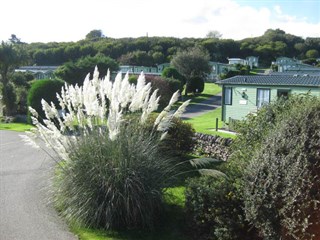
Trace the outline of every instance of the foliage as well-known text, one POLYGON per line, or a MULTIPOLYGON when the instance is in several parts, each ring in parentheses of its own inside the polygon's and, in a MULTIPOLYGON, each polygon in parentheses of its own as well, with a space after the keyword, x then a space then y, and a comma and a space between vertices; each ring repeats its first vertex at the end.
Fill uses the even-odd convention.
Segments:
POLYGON ((77 42, 59 43, 54 42, 46 43, 37 43, 25 44, 28 52, 28 55, 32 57, 31 64, 44 65, 61 65, 68 61, 75 61, 81 57, 90 56, 95 56, 98 52, 115 59, 120 59, 122 55, 138 51, 144 51, 150 58, 150 65, 162 63, 158 61, 170 62, 179 49, 186 50, 191 47, 200 46, 207 50, 210 54, 210 60, 226 63, 228 57, 236 57, 245 58, 248 56, 259 56, 259 65, 265 67, 270 67, 270 63, 278 56, 297 57, 303 60, 307 51, 313 49, 320 52, 319 46, 319 38, 308 38, 304 39, 301 37, 288 34, 279 29, 269 29, 261 36, 239 40, 211 38, 191 38, 153 37, 123 38, 118 39, 108 38, 99 38, 99 41, 81 40, 77 42))
POLYGON ((162 142, 166 145, 166 149, 170 149, 168 150, 176 155, 184 155, 191 152, 195 143, 194 137, 195 131, 192 126, 191 124, 184 122, 180 119, 178 118, 174 118, 168 132, 168 137, 162 142))
MULTIPOLYGON (((61 66, 55 71, 55 75, 70 84, 76 84, 81 85, 83 84, 83 80, 88 73, 90 73, 92 77, 94 67, 96 66, 100 69, 110 69, 110 71, 116 71, 118 68, 118 64, 112 59, 101 54, 99 54, 93 57, 89 56, 80 59, 75 62, 68 62, 61 66)), ((100 77, 107 75, 106 74, 106 70, 104 70, 100 73, 100 77)))
POLYGON ((157 90, 159 95, 161 96, 161 98, 159 102, 159 109, 163 109, 168 104, 173 93, 177 91, 178 90, 173 89, 174 85, 162 78, 158 76, 148 75, 146 77, 146 81, 151 83, 152 88, 152 92, 153 91, 157 90))
POLYGON ((131 119, 121 126, 116 140, 111 140, 107 131, 100 129, 92 130, 89 135, 79 137, 76 143, 72 144, 69 149, 69 161, 64 165, 59 186, 59 193, 62 199, 66 215, 79 220, 90 226, 100 227, 108 229, 139 229, 143 228, 152 229, 158 221, 163 208, 162 189, 169 185, 168 178, 176 174, 175 163, 159 146, 159 139, 141 127, 139 122, 131 119))
POLYGON ((160 146, 161 141, 167 136, 167 132, 172 123, 172 119, 181 115, 188 103, 184 103, 174 112, 170 111, 173 104, 177 101, 179 94, 174 93, 167 107, 159 114, 154 123, 151 131, 144 127, 151 113, 157 110, 160 99, 157 95, 157 90, 151 91, 151 83, 146 84, 144 74, 140 75, 136 86, 129 84, 128 73, 123 80, 119 73, 114 81, 110 81, 110 73, 103 79, 99 79, 99 73, 96 69, 91 80, 88 75, 82 87, 66 85, 57 96, 61 110, 64 114, 59 114, 55 105, 42 100, 42 105, 46 118, 42 123, 37 120, 38 113, 34 109, 29 108, 33 115, 32 120, 36 127, 35 132, 31 132, 24 138, 31 144, 37 144, 36 139, 40 138, 57 154, 56 161, 64 160, 60 165, 61 176, 57 183, 57 201, 66 217, 97 227, 109 228, 147 228, 152 229, 157 221, 163 203, 162 192, 177 170, 169 153, 163 152, 160 146))
POLYGON ((318 58, 319 56, 319 51, 315 49, 312 49, 308 50, 305 54, 306 58, 318 58))
POLYGON ((127 65, 144 66, 150 66, 154 65, 152 56, 149 55, 146 51, 142 51, 138 50, 139 51, 130 52, 121 56, 119 59, 119 62, 123 65, 127 65))
POLYGON ((5 85, 5 86, 3 85, 1 89, 2 100, 4 107, 5 111, 5 115, 9 116, 14 114, 16 111, 17 106, 16 102, 16 98, 17 98, 14 86, 14 85, 10 82, 5 85))
POLYGON ((186 207, 189 229, 193 234, 195 239, 219 239, 224 240, 243 239, 257 239, 248 231, 249 229, 248 225, 244 218, 241 200, 236 193, 236 190, 231 182, 226 178, 214 178, 206 176, 202 176, 202 177, 189 180, 186 190, 186 207))
POLYGON ((206 35, 206 38, 210 38, 219 39, 223 36, 222 35, 219 31, 215 30, 213 30, 209 31, 206 35))
POLYGON ((12 85, 10 83, 10 75, 14 70, 17 65, 25 61, 26 56, 25 55, 23 49, 20 44, 16 45, 11 43, 2 41, 0 47, 0 82, 2 86, 2 101, 4 105, 4 113, 9 116, 15 113, 15 92, 12 85))
POLYGON ((313 224, 317 224, 317 220, 310 221, 310 216, 316 211, 318 211, 316 206, 320 199, 319 186, 319 162, 320 126, 319 122, 320 112, 320 100, 314 97, 306 97, 296 99, 287 104, 290 108, 286 113, 284 118, 280 121, 276 121, 272 131, 266 137, 262 138, 261 146, 256 151, 246 170, 244 185, 244 195, 246 216, 251 223, 258 228, 265 239, 278 239, 287 235, 296 239, 311 239, 311 234, 308 228, 313 224))
POLYGON ((27 109, 27 101, 28 89, 25 87, 19 86, 21 87, 16 87, 15 90, 17 96, 16 98, 17 114, 20 114, 27 115, 28 110, 27 109))
POLYGON ((10 77, 12 78, 12 82, 17 86, 29 87, 29 82, 34 79, 34 75, 32 73, 26 72, 16 72, 10 77))
POLYGON ((250 75, 250 66, 247 65, 247 66, 240 64, 236 64, 235 67, 235 69, 231 69, 229 70, 225 69, 225 72, 221 74, 220 75, 220 79, 224 79, 239 75, 250 75))
POLYGON ((85 37, 86 40, 95 41, 99 39, 104 37, 102 31, 100 30, 98 30, 94 29, 96 30, 91 30, 85 37))
POLYGON ((183 83, 180 81, 176 79, 170 78, 164 78, 164 79, 169 85, 169 89, 170 87, 171 92, 175 92, 179 90, 181 93, 183 90, 183 83))
POLYGON ((202 93, 204 90, 205 83, 204 82, 203 78, 199 77, 192 77, 191 79, 190 77, 189 84, 187 86, 186 92, 190 92, 194 94, 202 93))
POLYGON ((173 67, 165 67, 161 74, 162 77, 167 78, 171 78, 179 80, 184 84, 185 82, 185 78, 173 67))
MULTIPOLYGON (((40 119, 45 119, 46 117, 45 113, 42 109, 42 102, 41 104, 42 99, 46 100, 48 103, 53 102, 54 104, 58 104, 58 101, 55 94, 60 93, 62 86, 63 88, 64 82, 60 80, 42 79, 44 80, 38 80, 32 83, 31 87, 28 93, 27 99, 27 103, 28 107, 31 107, 37 111, 40 119)), ((28 120, 31 124, 30 112, 29 113, 29 118, 28 120)))
POLYGON ((206 74, 210 73, 211 69, 209 63, 210 58, 208 52, 198 47, 195 47, 190 49, 183 51, 178 52, 173 58, 171 63, 177 70, 186 80, 186 95, 188 92, 188 90, 193 90, 189 86, 193 81, 194 86, 196 81, 203 82, 206 76, 206 74))
POLYGON ((137 84, 138 76, 136 75, 130 75, 128 80, 130 84, 132 84, 136 85, 137 84))

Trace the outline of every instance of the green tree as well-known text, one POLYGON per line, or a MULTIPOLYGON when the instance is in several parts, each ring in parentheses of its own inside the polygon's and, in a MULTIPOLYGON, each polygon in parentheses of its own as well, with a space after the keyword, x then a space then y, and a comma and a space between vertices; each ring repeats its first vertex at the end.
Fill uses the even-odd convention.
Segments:
POLYGON ((189 86, 190 85, 192 80, 198 78, 201 82, 205 79, 207 74, 210 73, 211 69, 209 64, 209 60, 210 58, 208 52, 198 47, 194 47, 187 50, 178 52, 173 58, 171 63, 186 80, 186 89, 185 93, 187 96, 188 92, 189 86))
POLYGON ((307 58, 318 58, 319 56, 319 51, 315 49, 310 49, 312 50, 308 50, 305 55, 306 55, 307 58))
POLYGON ((75 62, 68 62, 58 68, 55 72, 56 76, 71 84, 78 84, 82 86, 83 80, 88 73, 93 73, 93 69, 97 66, 100 72, 100 77, 105 76, 108 69, 112 72, 118 70, 118 65, 114 59, 107 57, 102 54, 98 54, 94 57, 88 56, 80 59, 75 62))
POLYGON ((171 78, 176 79, 180 81, 181 81, 181 83, 185 84, 185 78, 178 72, 176 68, 169 66, 171 67, 165 67, 161 74, 162 77, 165 78, 171 78))
POLYGON ((103 38, 104 36, 101 30, 98 30, 96 29, 91 31, 86 35, 85 39, 88 40, 93 41, 103 38))
POLYGON ((2 41, 0 48, 0 82, 2 86, 2 99, 4 106, 4 111, 5 115, 10 115, 14 114, 14 110, 15 96, 13 86, 10 85, 10 76, 14 71, 14 70, 19 64, 23 62, 25 56, 22 54, 22 50, 14 44, 2 41))
POLYGON ((206 38, 210 38, 219 39, 223 36, 222 35, 219 31, 215 30, 212 30, 208 32, 206 36, 206 38))

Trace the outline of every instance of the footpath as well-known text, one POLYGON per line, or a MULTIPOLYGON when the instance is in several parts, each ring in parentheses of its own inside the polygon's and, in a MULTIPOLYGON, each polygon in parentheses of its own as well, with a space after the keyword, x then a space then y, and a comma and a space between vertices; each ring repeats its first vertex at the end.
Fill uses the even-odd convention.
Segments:
POLYGON ((191 104, 188 107, 187 105, 186 111, 182 114, 181 119, 186 119, 196 117, 203 114, 208 113, 206 112, 211 111, 219 107, 221 107, 221 94, 219 94, 211 97, 203 102, 191 104))

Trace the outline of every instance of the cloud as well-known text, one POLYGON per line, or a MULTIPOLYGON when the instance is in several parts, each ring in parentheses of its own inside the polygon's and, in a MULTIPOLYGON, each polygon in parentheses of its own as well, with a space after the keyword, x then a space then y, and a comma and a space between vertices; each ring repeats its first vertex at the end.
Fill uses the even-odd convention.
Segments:
POLYGON ((106 36, 118 38, 123 37, 134 37, 145 36, 148 32, 148 36, 205 37, 210 30, 216 30, 223 34, 223 38, 242 39, 248 37, 254 37, 262 35, 269 28, 279 28, 291 34, 305 37, 309 36, 319 37, 320 21, 313 23, 308 22, 308 13, 305 13, 305 17, 298 17, 289 13, 278 4, 271 5, 267 7, 256 7, 250 6, 250 0, 246 5, 237 3, 236 0, 195 0, 184 1, 176 0, 110 0, 106 1, 102 0, 22 0, 3 0, 0 8, 5 9, 0 16, 0 22, 4 23, 0 30, 0 40, 7 40, 11 34, 15 34, 23 41, 29 42, 70 41, 77 41, 84 38, 87 33, 94 29, 101 29, 106 36))

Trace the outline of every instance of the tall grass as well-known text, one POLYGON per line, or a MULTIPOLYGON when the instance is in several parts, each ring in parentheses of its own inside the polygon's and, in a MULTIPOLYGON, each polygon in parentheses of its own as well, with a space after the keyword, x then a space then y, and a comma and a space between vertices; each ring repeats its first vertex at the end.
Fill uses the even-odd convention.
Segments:
POLYGON ((166 137, 175 117, 180 117, 188 102, 183 103, 176 111, 172 112, 171 107, 178 100, 179 92, 174 93, 168 105, 154 120, 151 128, 146 126, 152 112, 157 110, 160 98, 157 94, 157 90, 153 91, 150 83, 146 83, 144 75, 140 75, 136 85, 130 84, 128 74, 122 79, 121 74, 117 75, 115 81, 110 81, 110 73, 103 79, 98 78, 99 74, 97 68, 91 80, 88 75, 82 86, 65 86, 57 97, 59 101, 59 106, 42 101, 42 105, 46 118, 42 121, 38 120, 38 114, 34 109, 30 109, 33 121, 37 130, 24 138, 33 146, 37 141, 29 141, 38 138, 42 139, 57 155, 56 161, 60 164, 60 173, 56 183, 56 202, 59 208, 68 219, 77 221, 89 226, 108 229, 152 229, 160 217, 163 203, 162 192, 172 178, 176 175, 177 166, 169 151, 162 149, 161 141, 166 137))
POLYGON ((178 168, 175 159, 161 150, 159 138, 159 134, 150 133, 147 129, 140 126, 134 118, 123 125, 117 138, 113 141, 108 137, 107 130, 96 129, 86 136, 81 136, 70 147, 69 152, 70 160, 64 165, 58 185, 59 189, 58 201, 63 203, 63 214, 71 220, 78 220, 86 225, 111 229, 128 229, 145 228, 152 229, 159 219, 163 203, 163 189, 169 186, 170 181, 177 172, 178 168))

